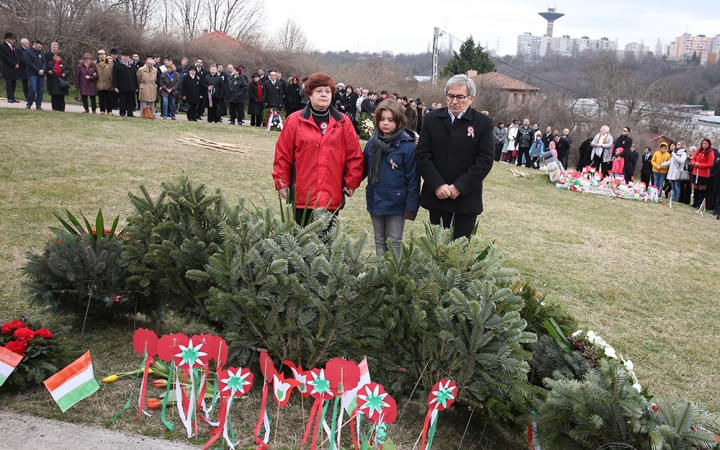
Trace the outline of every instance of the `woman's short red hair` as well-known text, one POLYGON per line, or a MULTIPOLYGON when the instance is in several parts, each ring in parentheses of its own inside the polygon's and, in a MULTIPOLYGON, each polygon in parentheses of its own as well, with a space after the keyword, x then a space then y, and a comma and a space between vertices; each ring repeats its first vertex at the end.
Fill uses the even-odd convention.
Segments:
POLYGON ((334 96, 335 94, 335 84, 332 78, 328 74, 321 72, 312 74, 305 83, 305 92, 308 99, 317 87, 323 87, 328 86, 331 90, 331 95, 334 96))

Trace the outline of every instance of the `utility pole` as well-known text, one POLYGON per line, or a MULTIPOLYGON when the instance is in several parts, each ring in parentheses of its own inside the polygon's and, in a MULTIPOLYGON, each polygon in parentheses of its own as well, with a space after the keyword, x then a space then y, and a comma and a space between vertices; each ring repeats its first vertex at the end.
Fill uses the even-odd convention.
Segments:
POLYGON ((434 30, 433 44, 432 69, 432 84, 434 87, 437 86, 438 74, 438 65, 439 43, 440 31, 438 27, 435 27, 434 30))

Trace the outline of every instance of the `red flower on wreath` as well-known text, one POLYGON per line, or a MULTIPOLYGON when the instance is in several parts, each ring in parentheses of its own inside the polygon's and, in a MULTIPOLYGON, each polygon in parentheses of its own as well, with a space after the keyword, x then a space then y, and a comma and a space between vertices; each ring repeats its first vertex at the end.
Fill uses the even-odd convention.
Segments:
POLYGON ((7 349, 23 356, 25 356, 27 351, 27 342, 23 340, 16 341, 11 341, 6 344, 5 347, 7 349))
POLYGON ((14 339, 27 341, 31 339, 35 336, 35 332, 29 328, 27 327, 21 327, 23 328, 16 329, 13 334, 14 339))
POLYGON ((55 338, 51 331, 45 328, 41 328, 35 331, 35 336, 39 336, 45 339, 51 339, 55 338))
POLYGON ((3 324, 1 328, 1 333, 4 335, 10 334, 13 330, 25 327, 25 323, 18 320, 13 320, 13 321, 3 324))

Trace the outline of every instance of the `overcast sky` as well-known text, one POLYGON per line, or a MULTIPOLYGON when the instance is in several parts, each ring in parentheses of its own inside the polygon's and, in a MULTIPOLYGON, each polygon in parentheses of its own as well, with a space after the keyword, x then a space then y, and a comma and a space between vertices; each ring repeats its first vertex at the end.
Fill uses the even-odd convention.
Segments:
MULTIPOLYGON (((546 33, 547 23, 538 13, 547 10, 548 2, 524 1, 454 0, 450 1, 424 0, 364 0, 356 2, 337 2, 343 9, 330 7, 333 3, 322 4, 284 0, 273 0, 266 3, 266 30, 277 30, 289 16, 299 23, 316 49, 323 51, 391 51, 395 53, 419 53, 428 50, 432 43, 434 26, 462 40, 471 35, 485 47, 496 50, 500 39, 499 55, 516 54, 517 35, 527 32, 537 35, 546 33)), ((684 32, 714 36, 720 34, 720 7, 717 0, 605 0, 597 2, 561 0, 553 5, 565 16, 555 22, 553 36, 562 36, 618 39, 621 50, 626 43, 643 41, 654 52, 658 37, 665 45, 684 32)), ((447 47, 448 35, 441 37, 441 42, 447 47)), ((456 51, 460 45, 456 40, 453 44, 456 51)))

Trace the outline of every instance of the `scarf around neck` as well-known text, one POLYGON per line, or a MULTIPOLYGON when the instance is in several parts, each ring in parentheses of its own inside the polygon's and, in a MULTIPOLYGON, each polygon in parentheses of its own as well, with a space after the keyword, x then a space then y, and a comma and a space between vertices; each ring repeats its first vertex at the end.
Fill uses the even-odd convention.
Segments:
POLYGON ((381 133, 379 129, 375 130, 372 137, 373 139, 372 152, 373 158, 373 163, 368 172, 368 184, 377 184, 380 180, 380 173, 383 156, 389 154, 391 145, 394 144, 404 131, 402 128, 398 128, 393 134, 386 136, 381 133))

